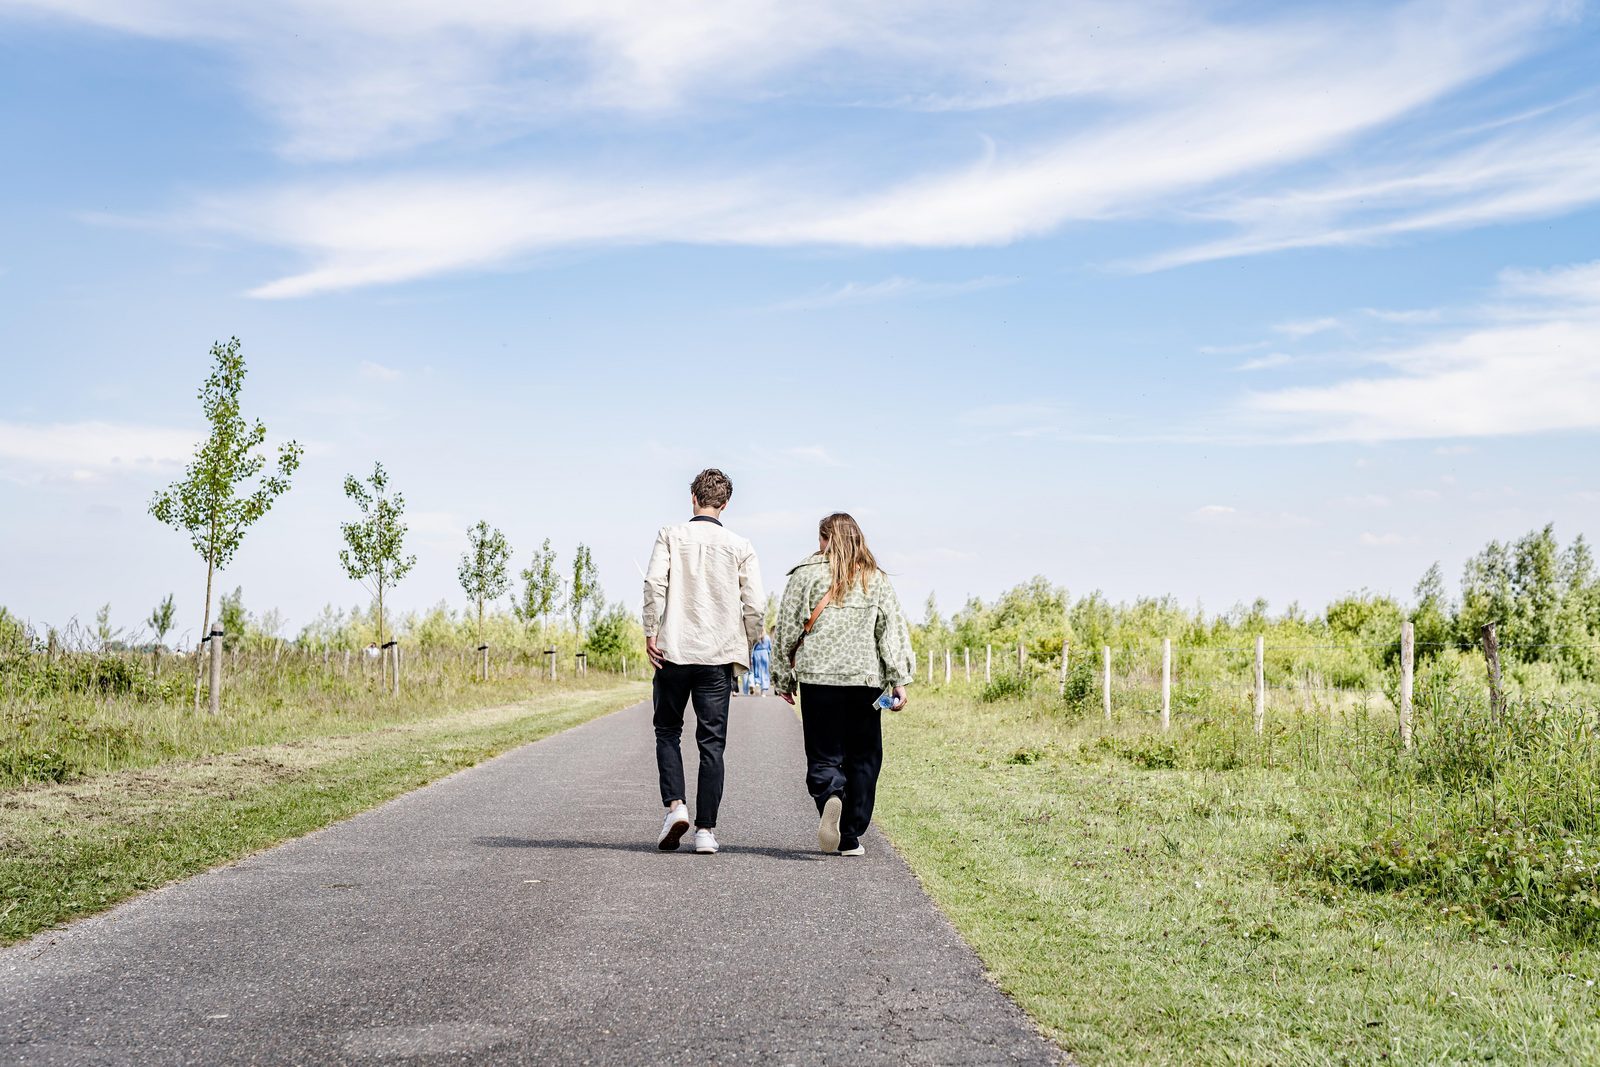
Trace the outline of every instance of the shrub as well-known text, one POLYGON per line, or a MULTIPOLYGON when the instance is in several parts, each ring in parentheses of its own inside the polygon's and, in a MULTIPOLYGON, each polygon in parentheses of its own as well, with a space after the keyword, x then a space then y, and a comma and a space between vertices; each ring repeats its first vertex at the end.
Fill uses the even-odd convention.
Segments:
POLYGON ((983 686, 979 693, 979 700, 984 703, 993 703, 1005 700, 1019 700, 1028 696, 1031 691, 1030 681, 1020 675, 1010 674, 1002 674, 983 686))

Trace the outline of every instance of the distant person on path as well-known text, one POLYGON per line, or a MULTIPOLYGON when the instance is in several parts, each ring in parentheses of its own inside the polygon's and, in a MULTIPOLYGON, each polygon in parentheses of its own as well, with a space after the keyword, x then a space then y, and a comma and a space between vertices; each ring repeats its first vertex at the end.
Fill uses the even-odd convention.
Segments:
POLYGON ((771 653, 773 645, 771 634, 764 630, 751 650, 751 670, 746 677, 748 685, 755 695, 763 695, 771 686, 771 653))
POLYGON ((714 854, 719 848, 714 832, 724 781, 723 759, 730 699, 735 673, 750 663, 750 649, 761 633, 763 596, 757 558, 750 542, 724 528, 720 518, 732 495, 732 481, 718 469, 705 469, 691 482, 691 520, 660 528, 644 581, 643 625, 647 655, 655 669, 653 684, 654 725, 661 796, 667 811, 657 842, 663 852, 677 849, 690 824, 680 743, 687 701, 693 699, 699 757, 693 844, 696 853, 714 854))
POLYGON ((806 784, 819 809, 818 843, 823 852, 864 856, 861 838, 870 824, 882 759, 881 709, 901 710, 907 702, 905 687, 914 676, 914 660, 908 626, 889 578, 879 568, 856 521, 846 513, 834 513, 819 523, 819 550, 790 570, 774 630, 774 689, 781 698, 793 704, 798 689, 808 770, 806 784))

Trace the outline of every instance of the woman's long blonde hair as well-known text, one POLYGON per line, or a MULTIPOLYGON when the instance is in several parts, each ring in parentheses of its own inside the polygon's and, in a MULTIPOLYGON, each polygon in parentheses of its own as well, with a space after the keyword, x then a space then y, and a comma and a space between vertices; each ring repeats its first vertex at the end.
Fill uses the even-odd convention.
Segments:
POLYGON ((829 561, 832 579, 830 590, 833 601, 842 600, 851 584, 859 579, 863 593, 867 592, 869 580, 881 570, 866 542, 860 527, 851 515, 841 512, 828 515, 819 522, 818 535, 827 542, 826 554, 829 561))

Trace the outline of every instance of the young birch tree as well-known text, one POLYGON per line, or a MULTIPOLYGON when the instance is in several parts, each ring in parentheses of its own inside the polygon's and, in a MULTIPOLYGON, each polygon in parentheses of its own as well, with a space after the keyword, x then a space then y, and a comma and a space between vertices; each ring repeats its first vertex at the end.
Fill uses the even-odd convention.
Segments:
POLYGON ((520 572, 524 585, 523 593, 514 605, 513 611, 526 626, 538 620, 546 630, 551 612, 559 610, 561 582, 556 554, 551 545, 550 539, 546 538, 541 549, 535 551, 530 565, 520 572))
MULTIPOLYGON (((262 421, 247 422, 240 410, 240 394, 246 371, 239 338, 233 337, 225 344, 214 343, 210 351, 214 366, 197 394, 211 430, 181 479, 153 498, 148 510, 159 521, 187 533, 197 553, 206 560, 207 572, 201 639, 210 633, 213 577, 217 571, 225 568, 238 550, 247 530, 269 511, 276 499, 287 491, 303 451, 293 440, 280 445, 273 473, 262 475, 267 459, 262 447, 267 433, 262 421)), ((199 706, 202 657, 196 657, 195 706, 199 706)))
POLYGON ((505 593, 510 583, 507 570, 511 555, 511 550, 502 532, 482 520, 468 529, 469 549, 462 556, 458 570, 458 578, 466 595, 476 608, 478 646, 484 645, 484 606, 487 601, 493 601, 505 593))
POLYGON ((350 578, 362 582, 376 598, 377 645, 385 644, 384 592, 404 578, 416 562, 416 556, 403 554, 403 543, 407 528, 403 522, 404 500, 400 493, 390 494, 388 475, 380 463, 375 463, 373 472, 364 482, 349 474, 344 481, 344 494, 355 503, 361 514, 361 521, 341 523, 341 529, 347 547, 340 550, 340 560, 350 578))

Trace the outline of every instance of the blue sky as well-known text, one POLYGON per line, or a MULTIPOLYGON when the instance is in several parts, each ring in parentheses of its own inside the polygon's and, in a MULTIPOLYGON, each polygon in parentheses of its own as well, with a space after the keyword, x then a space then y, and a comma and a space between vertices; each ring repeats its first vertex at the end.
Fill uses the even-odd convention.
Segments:
POLYGON ((0 602, 41 623, 88 617, 105 600, 126 626, 173 590, 186 628, 197 627, 202 573, 184 539, 143 514, 201 432, 195 395, 211 341, 239 334, 250 363, 245 406, 308 450, 295 488, 250 536, 222 582, 300 625, 324 605, 363 597, 337 566, 342 477, 382 459, 407 497, 419 567, 397 592, 402 608, 461 601, 453 571, 471 521, 503 527, 522 563, 540 540, 592 544, 609 596, 633 603, 654 526, 683 513, 686 481, 703 465, 723 466, 737 484, 728 522, 753 537, 775 587, 827 510, 855 511, 912 606, 934 590, 946 610, 1041 572, 1077 593, 1172 594, 1217 610, 1256 596, 1313 607, 1358 587, 1404 594, 1434 559, 1452 574, 1481 543, 1554 521, 1562 535, 1600 534, 1600 37, 1594 12, 1577 3, 1231 4, 454 3, 0 0, 0 562, 0 602))

